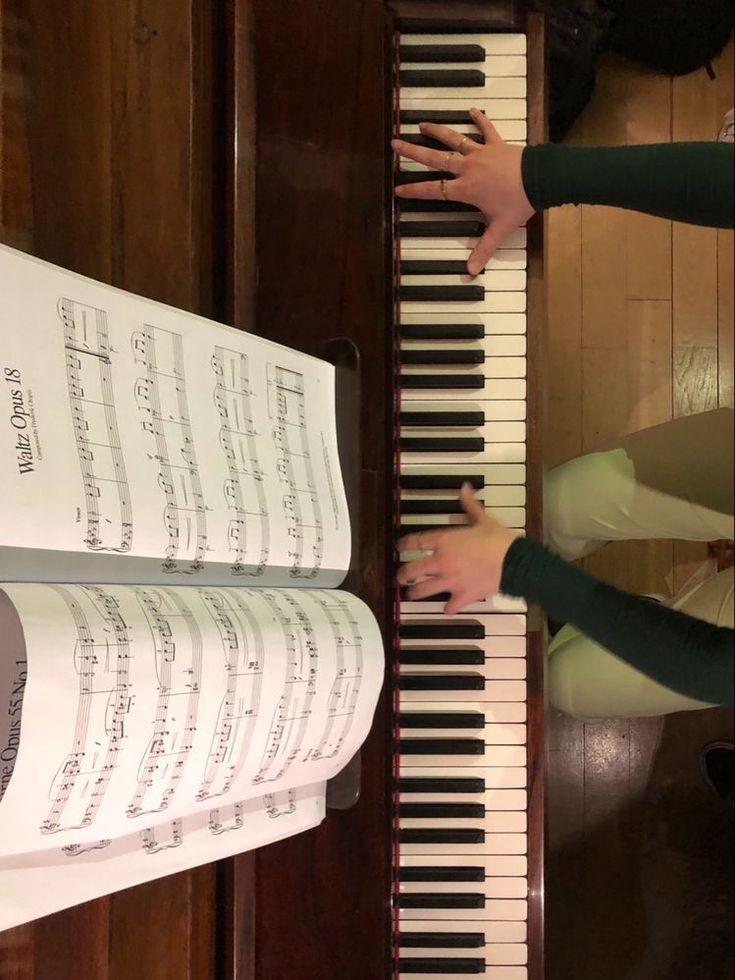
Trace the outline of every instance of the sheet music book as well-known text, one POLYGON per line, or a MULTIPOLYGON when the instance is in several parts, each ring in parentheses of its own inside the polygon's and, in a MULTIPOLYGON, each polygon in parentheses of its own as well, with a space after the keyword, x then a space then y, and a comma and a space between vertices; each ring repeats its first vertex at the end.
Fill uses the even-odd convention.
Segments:
POLYGON ((325 815, 325 783, 350 760, 368 733, 383 677, 383 650, 377 622, 359 598, 339 589, 350 563, 350 521, 338 459, 333 366, 277 344, 89 280, 0 245, 0 930, 113 891, 250 849, 318 825, 325 815))

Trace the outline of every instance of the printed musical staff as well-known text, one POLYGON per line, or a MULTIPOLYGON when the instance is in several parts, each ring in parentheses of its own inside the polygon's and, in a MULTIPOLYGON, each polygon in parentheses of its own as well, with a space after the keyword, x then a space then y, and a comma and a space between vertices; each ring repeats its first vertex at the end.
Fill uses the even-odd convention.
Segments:
POLYGON ((201 631, 181 595, 167 589, 138 589, 134 592, 146 618, 153 645, 158 683, 158 694, 152 734, 147 751, 139 767, 137 787, 127 811, 129 818, 144 812, 160 811, 168 807, 183 773, 195 737, 202 676, 202 640, 201 631))
POLYGON ((182 820, 177 819, 163 825, 143 829, 140 833, 143 849, 148 854, 155 854, 162 851, 181 846, 183 841, 182 820))
POLYGON ((274 442, 276 447, 278 476, 283 489, 282 506, 290 544, 288 555, 291 562, 290 575, 294 578, 310 578, 315 576, 323 561, 324 543, 324 529, 312 457, 310 449, 303 374, 268 362, 267 369, 268 404, 274 442))
POLYGON ((227 506, 234 514, 228 525, 227 544, 233 556, 232 572, 238 575, 260 576, 265 572, 270 552, 270 520, 263 471, 258 455, 258 435, 253 418, 252 394, 249 376, 249 360, 247 355, 218 345, 214 349, 211 366, 215 376, 214 401, 220 421, 218 442, 226 461, 228 476, 223 486, 223 495, 227 506))
POLYGON ((145 376, 138 379, 134 389, 143 429, 154 439, 155 452, 148 455, 158 470, 157 483, 164 496, 163 520, 168 538, 163 566, 165 571, 193 573, 201 569, 207 550, 207 518, 188 406, 182 339, 178 333, 146 324, 143 330, 133 332, 131 342, 135 362, 144 368, 145 376))
POLYGON ((200 800, 220 795, 228 791, 245 763, 258 716, 263 677, 265 649, 261 628, 248 603, 251 590, 201 590, 199 594, 219 632, 226 674, 226 690, 221 703, 202 784, 196 798, 200 800))
POLYGON ((341 750, 353 724, 363 675, 364 659, 363 641, 359 625, 344 598, 329 591, 312 593, 330 624, 337 657, 335 676, 328 699, 328 707, 323 734, 315 750, 304 756, 304 761, 308 758, 335 758, 341 750))
POLYGON ((272 794, 266 794, 263 798, 267 814, 272 820, 282 816, 294 813, 297 805, 296 794, 295 788, 283 792, 272 794))
POLYGON ((125 734, 125 720, 131 705, 129 673, 130 663, 130 640, 128 627, 120 613, 117 601, 110 593, 98 586, 81 586, 80 590, 85 599, 84 608, 67 587, 55 585, 50 587, 64 602, 75 624, 77 636, 74 652, 74 665, 79 681, 79 697, 71 751, 58 769, 50 790, 51 808, 40 829, 45 834, 91 825, 100 806, 117 761, 125 734))
POLYGON ((212 834, 219 835, 234 830, 240 830, 244 825, 244 805, 242 801, 235 804, 213 809, 209 812, 208 827, 212 834))
POLYGON ((58 300, 57 309, 63 325, 68 395, 83 485, 86 514, 86 534, 84 541, 87 548, 94 551, 129 552, 133 541, 133 523, 130 491, 121 444, 112 380, 111 359, 114 352, 108 337, 107 315, 105 311, 65 297, 58 300))

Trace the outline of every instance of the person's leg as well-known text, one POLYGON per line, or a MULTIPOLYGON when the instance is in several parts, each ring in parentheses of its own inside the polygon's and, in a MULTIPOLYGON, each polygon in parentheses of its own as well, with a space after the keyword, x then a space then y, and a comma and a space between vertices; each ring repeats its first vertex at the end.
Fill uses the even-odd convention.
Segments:
MULTIPOLYGON (((711 707, 706 703, 686 697, 655 682, 582 634, 570 625, 565 625, 550 642, 548 654, 546 687, 551 705, 564 712, 586 720, 616 717, 646 717, 679 711, 711 707)), ((730 568, 711 577, 693 588, 687 588, 667 604, 697 618, 723 626, 733 627, 733 569, 730 568)))
POLYGON ((679 419, 629 435, 607 450, 575 458, 549 471, 544 481, 544 519, 546 539, 550 547, 569 561, 584 556, 611 540, 674 538, 685 540, 710 540, 734 537, 733 502, 733 410, 723 409, 679 419))

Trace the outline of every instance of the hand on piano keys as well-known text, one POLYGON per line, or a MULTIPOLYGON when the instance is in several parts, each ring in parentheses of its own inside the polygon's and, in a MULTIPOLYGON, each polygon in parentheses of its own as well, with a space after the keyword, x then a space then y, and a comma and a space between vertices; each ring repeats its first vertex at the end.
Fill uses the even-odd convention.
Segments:
POLYGON ((448 126, 427 122, 419 123, 419 135, 410 134, 392 141, 392 148, 400 157, 429 170, 416 170, 429 178, 402 184, 396 188, 396 195, 405 199, 457 201, 478 208, 486 219, 486 225, 466 264, 470 275, 478 274, 503 242, 534 214, 523 185, 521 169, 522 147, 504 141, 493 124, 479 109, 469 109, 469 118, 480 133, 460 133, 448 126))
POLYGON ((470 484, 465 482, 460 491, 460 502, 469 519, 469 524, 459 528, 443 530, 428 530, 406 535, 399 541, 398 548, 402 554, 421 552, 423 556, 412 559, 403 565, 397 576, 400 584, 408 587, 407 599, 417 600, 441 593, 450 593, 451 597, 444 607, 445 614, 454 614, 472 603, 498 593, 504 558, 517 533, 503 526, 476 500, 470 484))

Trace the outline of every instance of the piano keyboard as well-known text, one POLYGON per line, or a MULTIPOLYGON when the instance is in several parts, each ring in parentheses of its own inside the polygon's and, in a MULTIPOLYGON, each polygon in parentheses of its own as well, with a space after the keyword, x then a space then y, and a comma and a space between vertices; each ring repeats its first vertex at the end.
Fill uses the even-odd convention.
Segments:
MULTIPOLYGON (((528 980, 526 617, 522 601, 494 596, 448 618, 442 614, 445 598, 417 602, 403 601, 400 605, 397 764, 396 977, 408 980, 471 975, 496 980, 528 980)), ((465 479, 506 526, 526 528, 526 233, 520 228, 474 280, 466 274, 466 258, 484 227, 481 213, 454 202, 399 200, 396 233, 400 279, 397 328, 400 346, 400 532, 465 523, 456 495, 465 479)), ((418 122, 435 121, 480 139, 466 112, 471 105, 484 111, 508 142, 526 141, 526 35, 401 35, 399 43, 399 136, 416 143, 436 145, 419 133, 418 122)), ((401 160, 398 183, 442 177, 417 164, 401 160)))

